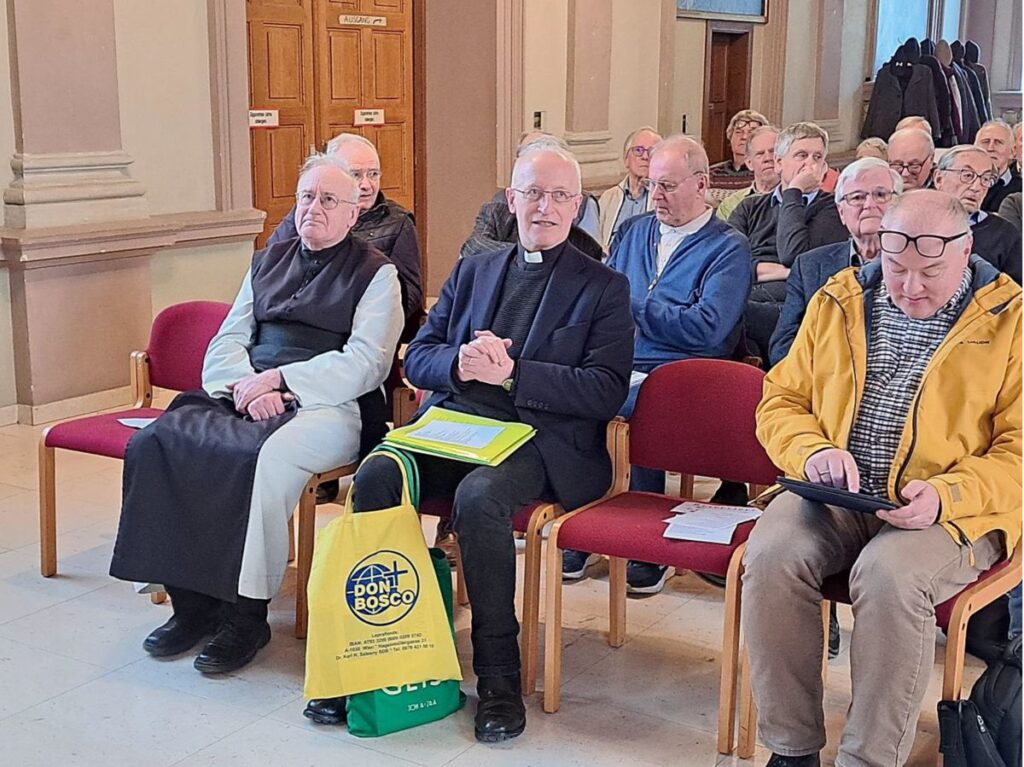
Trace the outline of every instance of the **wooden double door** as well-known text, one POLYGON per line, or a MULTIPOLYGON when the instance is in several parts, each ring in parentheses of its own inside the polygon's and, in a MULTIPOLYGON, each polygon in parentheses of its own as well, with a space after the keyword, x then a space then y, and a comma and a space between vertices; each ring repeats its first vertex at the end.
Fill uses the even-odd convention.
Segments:
POLYGON ((328 140, 342 132, 359 133, 377 145, 382 167, 382 192, 410 210, 414 208, 413 101, 413 0, 247 0, 250 109, 263 115, 251 113, 250 128, 254 206, 267 212, 267 224, 256 244, 259 248, 293 204, 299 166, 313 149, 323 151, 328 140))

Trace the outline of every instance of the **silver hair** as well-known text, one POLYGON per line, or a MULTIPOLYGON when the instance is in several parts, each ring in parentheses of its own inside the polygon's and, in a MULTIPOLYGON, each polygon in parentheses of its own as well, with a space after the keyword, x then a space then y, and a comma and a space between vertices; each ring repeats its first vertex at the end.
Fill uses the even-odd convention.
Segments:
POLYGON ((951 169, 957 157, 970 153, 978 154, 985 157, 988 162, 992 164, 994 169, 994 162, 985 150, 980 147, 968 144, 953 147, 944 153, 937 163, 938 170, 947 171, 951 169))
POLYGON ((544 136, 524 145, 517 151, 516 160, 512 171, 510 184, 512 188, 519 188, 517 178, 524 160, 532 155, 543 152, 554 154, 571 164, 574 169, 576 180, 575 194, 582 192, 582 174, 579 162, 563 141, 554 137, 544 136))
POLYGON ((826 131, 813 122, 798 122, 788 126, 781 131, 775 145, 774 152, 776 157, 784 157, 794 142, 798 140, 809 139, 818 139, 823 142, 824 154, 828 155, 829 139, 826 131))
POLYGON ((1015 138, 1014 129, 1004 120, 996 118, 987 121, 979 128, 979 132, 988 127, 999 127, 1008 133, 1011 138, 1011 143, 1015 138))
POLYGON ((968 212, 957 197, 932 189, 914 189, 897 197, 884 213, 882 223, 884 228, 890 226, 893 219, 903 207, 914 202, 919 197, 928 196, 942 205, 942 214, 952 217, 959 227, 970 234, 970 220, 968 212))
POLYGON ((699 141, 688 135, 679 133, 671 135, 658 142, 652 149, 650 157, 653 162, 655 156, 668 149, 683 147, 686 162, 690 170, 695 173, 701 172, 707 174, 709 170, 709 161, 706 151, 699 141))
POLYGON ((630 132, 626 137, 623 144, 623 157, 627 154, 632 145, 637 135, 642 132, 650 132, 656 136, 657 136, 660 141, 661 136, 657 129, 648 125, 644 125, 630 132))
POLYGON ((870 148, 881 153, 886 156, 888 147, 887 143, 884 139, 877 137, 870 137, 859 143, 855 150, 858 152, 865 148, 870 148))
POLYGON ((910 115, 899 120, 896 125, 894 131, 910 128, 916 130, 922 130, 932 137, 932 127, 930 122, 922 116, 916 115, 910 115), (911 126, 920 124, 923 125, 923 128, 911 128, 911 126))
POLYGON ((346 163, 340 158, 333 154, 314 152, 307 157, 299 170, 299 184, 306 174, 315 169, 325 167, 331 167, 340 170, 352 183, 353 194, 351 199, 346 202, 358 203, 359 195, 359 191, 358 184, 352 176, 346 163))
POLYGON ((777 135, 782 131, 778 127, 770 124, 765 124, 758 127, 749 134, 745 147, 745 151, 748 156, 751 154, 751 146, 754 139, 768 133, 773 133, 777 135))
POLYGON ((906 136, 911 137, 925 144, 928 148, 928 154, 933 157, 935 150, 934 141, 930 132, 923 131, 917 128, 905 128, 896 129, 890 136, 889 141, 890 146, 897 138, 906 136))
POLYGON ((731 140, 732 136, 735 131, 735 126, 741 119, 745 119, 749 121, 757 121, 762 127, 769 124, 768 119, 761 113, 751 109, 745 109, 739 111, 732 116, 726 128, 726 138, 731 140))
POLYGON ((328 141, 325 152, 327 154, 336 154, 345 144, 359 144, 371 149, 380 161, 378 151, 373 143, 364 137, 358 134, 348 133, 341 133, 328 141))
POLYGON ((550 148, 551 147, 556 148, 571 154, 568 144, 561 138, 549 133, 545 132, 525 144, 520 144, 517 149, 516 154, 517 159, 525 155, 530 147, 550 148))
POLYGON ((889 166, 887 162, 875 157, 866 157, 854 161, 843 169, 837 180, 834 192, 834 197, 837 202, 842 199, 847 185, 855 180, 868 171, 874 169, 887 171, 890 176, 895 194, 900 195, 903 191, 903 181, 901 176, 889 166))

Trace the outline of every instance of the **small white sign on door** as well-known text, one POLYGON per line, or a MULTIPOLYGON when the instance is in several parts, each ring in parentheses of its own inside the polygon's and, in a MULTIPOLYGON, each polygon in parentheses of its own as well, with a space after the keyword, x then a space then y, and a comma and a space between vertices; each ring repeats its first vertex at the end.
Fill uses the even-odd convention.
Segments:
POLYGON ((356 109, 354 115, 354 125, 383 125, 385 122, 385 114, 383 109, 356 109))
POLYGON ((249 110, 249 125, 251 128, 258 127, 279 127, 279 110, 249 110))
POLYGON ((339 23, 343 25, 369 26, 376 27, 387 27, 387 18, 383 16, 355 15, 339 15, 339 23))

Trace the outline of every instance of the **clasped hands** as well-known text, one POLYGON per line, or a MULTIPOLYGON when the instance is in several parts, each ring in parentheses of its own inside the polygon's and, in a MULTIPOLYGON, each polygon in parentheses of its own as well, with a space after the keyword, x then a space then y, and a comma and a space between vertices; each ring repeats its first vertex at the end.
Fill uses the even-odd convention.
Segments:
POLYGON ((234 405, 238 412, 247 414, 255 421, 261 421, 285 413, 286 403, 294 399, 294 395, 287 392, 281 392, 282 378, 279 370, 275 368, 259 373, 254 373, 226 386, 232 394, 234 405))
MULTIPOLYGON (((921 480, 912 480, 902 489, 902 496, 909 501, 906 505, 894 510, 879 509, 876 513, 878 517, 892 526, 905 529, 924 529, 936 522, 941 502, 937 490, 930 484, 921 480)), ((860 492, 859 470, 852 455, 846 450, 831 448, 814 453, 805 463, 804 471, 808 481, 853 492, 860 492)))
POLYGON ((512 343, 511 339, 501 339, 488 330, 473 331, 476 339, 460 346, 456 374, 459 381, 466 382, 476 380, 486 384, 499 385, 512 376, 515 361, 508 355, 508 349, 512 343))

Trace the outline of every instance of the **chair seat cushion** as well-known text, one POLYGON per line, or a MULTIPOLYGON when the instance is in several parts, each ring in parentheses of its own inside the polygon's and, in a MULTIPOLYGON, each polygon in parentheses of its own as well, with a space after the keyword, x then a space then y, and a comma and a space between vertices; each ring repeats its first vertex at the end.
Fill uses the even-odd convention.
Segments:
MULTIPOLYGON (((1009 559, 1004 559, 982 574, 975 583, 935 607, 937 625, 943 632, 947 632, 954 608, 957 600, 963 592, 977 584, 987 580, 1009 566, 1009 559)), ((849 587, 849 580, 850 570, 829 577, 824 580, 822 586, 822 594, 828 600, 846 604, 852 603, 849 587)))
POLYGON ((723 576, 727 573, 729 562, 735 549, 745 542, 753 527, 753 521, 739 525, 733 535, 732 542, 727 545, 668 539, 663 536, 666 526, 663 520, 672 515, 671 509, 680 503, 680 499, 649 493, 628 492, 616 496, 578 514, 561 524, 557 545, 562 549, 573 549, 648 562, 723 576))
POLYGON ((117 421, 121 418, 156 418, 162 414, 164 410, 152 408, 135 408, 127 410, 85 417, 57 424, 48 430, 45 440, 46 446, 108 457, 123 459, 128 441, 137 430, 124 426, 117 421))
MULTIPOLYGON (((431 498, 422 502, 418 510, 422 514, 448 519, 452 513, 453 500, 449 498, 431 498)), ((524 532, 528 530, 530 520, 533 514, 540 506, 545 505, 541 502, 536 502, 523 507, 512 517, 512 528, 517 532, 524 532)))

